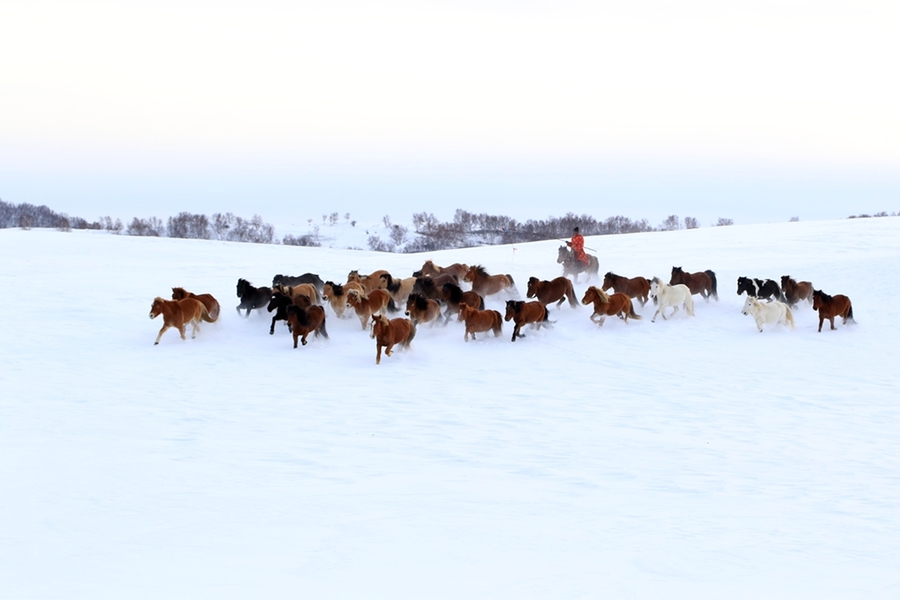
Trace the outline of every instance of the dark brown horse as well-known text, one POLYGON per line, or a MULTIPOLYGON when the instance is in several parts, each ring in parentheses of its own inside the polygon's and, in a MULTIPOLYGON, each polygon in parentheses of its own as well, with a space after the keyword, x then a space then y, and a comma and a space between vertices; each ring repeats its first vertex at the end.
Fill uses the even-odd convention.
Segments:
POLYGON ((272 284, 273 288, 277 285, 290 286, 295 286, 302 283, 309 283, 315 286, 321 295, 323 289, 324 283, 318 274, 310 273, 306 273, 300 276, 289 276, 281 274, 277 274, 273 278, 272 284))
POLYGON ((716 274, 712 271, 708 270, 702 272, 690 273, 685 272, 681 267, 673 267, 670 280, 669 285, 675 285, 682 284, 688 287, 692 295, 699 294, 708 302, 710 296, 714 297, 718 302, 716 274))
POLYGON ((444 321, 446 324, 453 315, 458 315, 460 305, 465 304, 483 311, 485 309, 484 298, 475 292, 470 290, 464 292, 457 284, 448 282, 443 285, 441 289, 442 297, 446 305, 446 310, 444 314, 444 321))
POLYGON ((812 304, 813 300, 813 286, 810 282, 806 281, 797 282, 789 276, 787 275, 781 277, 781 289, 786 302, 794 308, 800 301, 805 300, 812 304))
POLYGON ((577 284, 579 274, 587 272, 588 280, 595 276, 598 276, 599 270, 599 262, 596 256, 590 254, 586 254, 588 261, 586 265, 575 258, 574 251, 566 246, 559 247, 557 262, 563 265, 563 276, 574 275, 574 279, 577 284))
POLYGON ((421 269, 412 273, 413 277, 429 276, 434 277, 444 274, 454 276, 458 279, 464 277, 469 268, 468 265, 461 263, 455 263, 447 267, 440 267, 434 264, 432 260, 427 260, 421 269))
POLYGON ((180 287, 174 287, 172 290, 172 300, 180 300, 186 298, 194 298, 202 302, 206 308, 208 314, 203 317, 203 320, 210 323, 214 323, 218 318, 220 311, 220 306, 217 300, 210 294, 194 294, 180 287))
POLYGON ((534 323, 538 329, 544 324, 548 324, 548 317, 549 313, 543 303, 536 301, 527 302, 521 301, 509 300, 506 304, 506 308, 505 321, 513 320, 515 325, 511 341, 515 342, 517 337, 526 337, 520 332, 522 326, 529 323, 534 323))
POLYGON ((499 312, 495 310, 479 310, 471 307, 465 304, 461 304, 459 311, 459 316, 458 320, 465 323, 466 330, 464 340, 468 342, 470 333, 472 336, 472 340, 476 340, 475 333, 479 332, 494 331, 495 337, 499 336, 502 331, 502 325, 503 319, 499 312))
POLYGON ((828 318, 832 330, 835 330, 834 320, 835 316, 840 316, 844 324, 853 323, 854 321, 851 302, 847 296, 841 295, 831 296, 819 290, 813 290, 813 309, 819 312, 819 321, 818 332, 821 332, 824 320, 828 318))
POLYGON ((192 324, 192 340, 199 332, 199 323, 207 313, 207 309, 200 300, 193 298, 186 298, 179 300, 166 300, 158 296, 153 301, 149 315, 151 320, 161 315, 163 316, 163 324, 153 345, 158 345, 162 334, 171 327, 177 328, 182 339, 185 340, 185 325, 192 324))
POLYGON ((393 347, 398 344, 408 348, 416 333, 416 329, 415 324, 408 319, 398 318, 388 320, 385 316, 376 314, 372 316, 373 328, 373 336, 376 341, 376 364, 380 364, 382 348, 385 348, 385 355, 391 356, 393 347))
POLYGON ((647 303, 649 299, 650 283, 648 279, 640 276, 629 278, 615 274, 611 272, 607 272, 604 277, 603 283, 600 289, 607 291, 610 289, 617 293, 623 293, 627 295, 632 299, 637 298, 643 306, 647 303))
POLYGON ((610 316, 617 315, 627 323, 628 318, 640 320, 642 317, 636 314, 633 309, 633 305, 629 296, 624 293, 615 293, 611 295, 607 295, 603 290, 591 285, 587 290, 581 302, 586 305, 593 304, 594 310, 590 318, 593 322, 597 323, 602 327, 605 321, 606 316, 610 316), (599 316, 599 320, 595 318, 599 316))
POLYGON ((405 314, 410 318, 415 325, 422 323, 432 322, 432 326, 437 321, 441 314, 441 305, 435 300, 427 298, 417 293, 409 294, 407 301, 405 314))
POLYGON ((472 290, 482 296, 486 296, 504 291, 515 292, 514 281, 511 275, 506 274, 492 275, 488 274, 484 267, 480 265, 474 265, 469 268, 464 277, 464 281, 472 283, 472 290))
POLYGON ((271 297, 272 291, 270 288, 266 287, 257 288, 251 285, 249 281, 243 279, 239 279, 237 285, 237 295, 241 300, 240 304, 235 308, 240 315, 241 310, 246 310, 246 317, 249 317, 250 311, 254 309, 260 309, 266 307, 271 297))
POLYGON ((577 308, 578 304, 572 283, 567 277, 557 277, 550 281, 544 280, 540 280, 535 277, 530 277, 527 284, 527 291, 526 296, 529 298, 536 298, 541 304, 546 305, 556 302, 559 308, 567 298, 571 307, 577 308))
POLYGON ((450 283, 457 285, 459 280, 454 276, 447 274, 443 274, 435 277, 427 276, 423 276, 417 277, 411 292, 421 294, 429 298, 434 299, 439 301, 443 300, 443 294, 442 289, 445 284, 450 283))
MULTIPOLYGON (((298 338, 304 347, 307 343, 307 338, 310 333, 314 333, 317 338, 321 334, 324 338, 328 339, 328 335, 325 327, 325 312, 322 306, 312 304, 307 307, 298 306, 297 304, 293 304, 287 307, 288 322, 293 338, 293 348, 297 348, 298 338)), ((309 303, 308 297, 305 297, 309 303)))

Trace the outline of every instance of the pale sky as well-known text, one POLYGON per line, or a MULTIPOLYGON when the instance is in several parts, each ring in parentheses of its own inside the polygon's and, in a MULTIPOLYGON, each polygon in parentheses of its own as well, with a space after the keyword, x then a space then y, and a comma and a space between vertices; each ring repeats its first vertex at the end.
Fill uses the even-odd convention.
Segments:
POLYGON ((105 214, 122 217, 230 210, 272 218, 306 211, 393 214, 397 222, 422 209, 449 218, 454 208, 507 214, 522 219, 574 212, 659 220, 659 215, 729 216, 744 222, 846 216, 851 213, 900 210, 900 34, 900 3, 799 1, 711 2, 199 2, 3 2, 0 12, 0 198, 9 202, 29 202, 90 218, 105 214))

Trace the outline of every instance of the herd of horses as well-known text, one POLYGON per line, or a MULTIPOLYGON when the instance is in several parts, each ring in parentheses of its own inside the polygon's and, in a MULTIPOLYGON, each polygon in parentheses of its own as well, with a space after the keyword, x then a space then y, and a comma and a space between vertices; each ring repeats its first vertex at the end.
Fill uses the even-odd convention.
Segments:
MULTIPOLYGON (((298 276, 275 275, 271 287, 256 287, 244 279, 237 280, 238 314, 248 317, 254 309, 272 314, 269 335, 274 335, 277 322, 284 321, 293 338, 293 347, 307 344, 309 336, 329 338, 326 328, 326 305, 337 318, 349 318, 353 313, 376 343, 376 364, 380 363, 382 352, 390 357, 395 346, 408 347, 422 324, 446 326, 453 318, 464 325, 464 342, 486 332, 500 336, 504 321, 513 323, 512 341, 525 336, 522 329, 529 325, 537 329, 554 326, 548 315, 553 303, 558 308, 567 302, 573 308, 580 306, 570 276, 582 273, 599 277, 595 262, 574 266, 567 247, 560 247, 558 262, 563 265, 564 275, 548 281, 531 276, 527 281, 526 300, 521 300, 511 274, 490 275, 482 265, 455 264, 440 268, 430 260, 408 278, 397 278, 384 269, 364 275, 352 270, 344 282, 324 281, 313 272, 298 276), (505 315, 485 306, 485 297, 498 295, 505 299, 505 315), (389 318, 405 308, 404 317, 389 318)), ((668 319, 682 308, 689 317, 694 315, 693 296, 718 300, 717 275, 711 270, 689 272, 674 266, 668 283, 657 277, 625 277, 607 271, 600 286, 590 285, 579 302, 593 309, 589 319, 601 327, 608 316, 639 320, 633 302, 640 302, 642 307, 651 301, 657 306, 651 322, 658 316, 668 319)), ((765 324, 778 323, 794 328, 793 310, 802 302, 809 303, 819 316, 819 333, 826 319, 835 330, 834 318, 840 316, 844 323, 853 323, 852 304, 847 296, 825 294, 807 281, 798 282, 786 275, 777 281, 738 277, 737 295, 747 295, 741 313, 752 316, 760 333, 765 324)), ((157 336, 155 345, 169 328, 176 328, 184 340, 187 325, 195 338, 201 321, 213 323, 219 318, 220 304, 211 294, 194 294, 180 288, 172 288, 172 299, 154 298, 149 318, 163 317, 163 325, 157 336)))

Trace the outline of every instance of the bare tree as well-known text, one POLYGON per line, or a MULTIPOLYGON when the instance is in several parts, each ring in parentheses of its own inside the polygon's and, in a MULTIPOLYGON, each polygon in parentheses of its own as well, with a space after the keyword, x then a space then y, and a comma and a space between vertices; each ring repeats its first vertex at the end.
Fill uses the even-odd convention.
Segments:
POLYGON ((733 220, 729 218, 718 217, 717 226, 730 226, 734 224, 733 220))
POLYGON ((687 229, 695 229, 700 227, 699 222, 696 218, 692 217, 684 217, 684 227, 687 229))

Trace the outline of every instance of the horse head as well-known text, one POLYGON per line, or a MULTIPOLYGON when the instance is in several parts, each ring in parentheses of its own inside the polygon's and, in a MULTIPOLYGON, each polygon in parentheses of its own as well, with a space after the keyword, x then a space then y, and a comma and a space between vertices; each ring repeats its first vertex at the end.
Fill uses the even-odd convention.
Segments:
POLYGON ((536 277, 530 277, 527 284, 527 289, 526 296, 529 298, 535 297, 537 292, 537 288, 540 282, 536 277))

